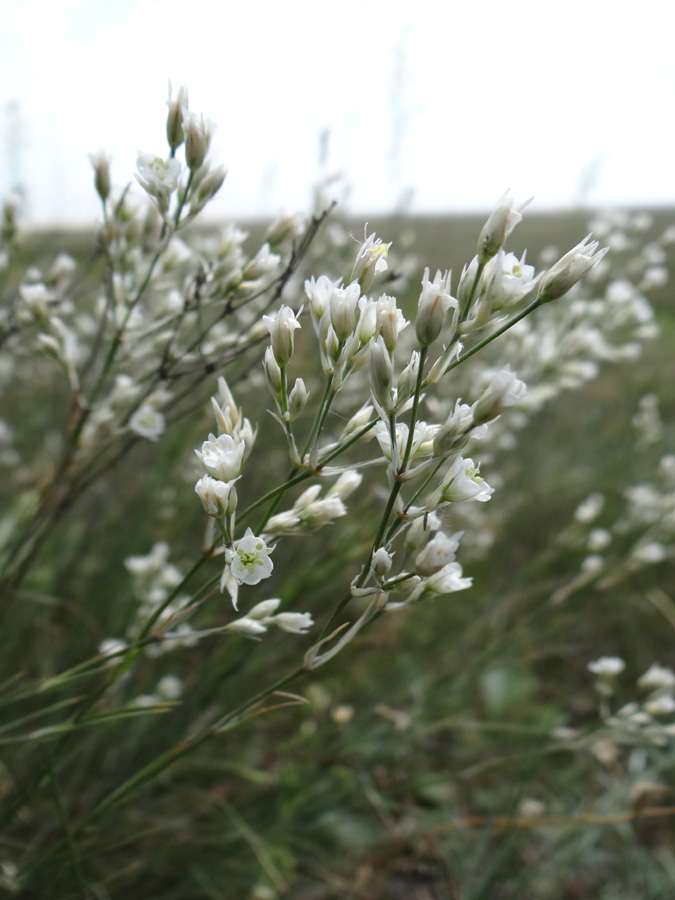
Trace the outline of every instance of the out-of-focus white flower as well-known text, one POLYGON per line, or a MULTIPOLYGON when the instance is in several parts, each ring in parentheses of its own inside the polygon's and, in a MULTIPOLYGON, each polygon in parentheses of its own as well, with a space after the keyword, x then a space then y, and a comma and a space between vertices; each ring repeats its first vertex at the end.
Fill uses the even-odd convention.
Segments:
POLYGON ((171 701, 176 700, 181 696, 183 689, 182 679, 174 675, 166 675, 160 679, 156 687, 156 691, 160 698, 171 701))
POLYGON ((605 502, 604 496, 600 492, 595 492, 583 501, 577 508, 573 516, 577 522, 586 523, 593 521, 601 511, 605 502))
POLYGON ((110 167, 110 156, 102 151, 100 151, 89 156, 95 175, 94 184, 97 192, 101 200, 105 202, 109 196, 111 188, 110 167))
POLYGON ((337 480, 328 490, 326 496, 338 496, 341 500, 345 500, 361 485, 363 478, 362 474, 354 470, 347 470, 341 474, 337 480))
POLYGON ((259 249, 254 257, 245 267, 243 271, 243 278, 247 281, 254 281, 268 274, 274 274, 278 269, 281 259, 279 255, 271 252, 270 247, 268 243, 264 243, 259 249))
POLYGON ((455 559, 455 555, 463 532, 457 533, 451 536, 439 531, 434 536, 418 554, 415 560, 415 571, 419 576, 427 577, 437 573, 455 559))
POLYGON ((432 283, 429 279, 429 269, 425 268, 422 283, 422 289, 419 297, 415 323, 416 335, 421 347, 425 347, 432 343, 439 335, 444 325, 446 314, 450 308, 457 310, 458 302, 450 293, 451 272, 449 270, 443 273, 438 269, 432 283))
POLYGON ((188 109, 188 92, 185 85, 181 85, 178 90, 176 97, 172 97, 172 86, 169 80, 169 97, 167 104, 169 111, 167 117, 166 130, 169 147, 173 150, 177 149, 183 142, 183 131, 182 127, 183 115, 183 111, 188 109))
POLYGON ((247 617, 258 620, 266 620, 275 613, 281 603, 280 598, 270 598, 257 604, 249 610, 247 617))
POLYGON ((473 436, 478 437, 484 433, 487 427, 482 425, 480 429, 474 429, 474 424, 472 408, 466 404, 462 404, 460 400, 457 400, 453 411, 438 431, 434 441, 433 452, 436 457, 444 456, 454 450, 459 450, 467 443, 469 435, 474 432, 473 436))
POLYGON ((267 631, 267 626, 261 622, 245 616, 235 620, 225 626, 224 630, 230 631, 236 634, 251 637, 255 637, 267 631))
POLYGON ((311 628, 314 623, 311 614, 307 613, 281 612, 272 617, 271 622, 282 630, 290 633, 305 634, 311 628))
POLYGON ((612 539, 611 533, 607 529, 597 528, 592 530, 589 534, 587 542, 587 547, 589 551, 596 552, 603 550, 611 543, 612 539))
POLYGON ((669 715, 675 712, 675 698, 667 694, 662 694, 646 701, 643 705, 643 709, 651 716, 656 716, 669 715))
POLYGON ((129 429, 140 436, 152 441, 158 441, 165 429, 166 423, 163 414, 148 403, 143 403, 133 414, 130 418, 128 425, 129 429))
POLYGON ((213 130, 213 124, 201 115, 182 107, 182 129, 185 146, 185 157, 187 165, 191 172, 195 172, 203 165, 209 147, 213 130))
POLYGON ((271 550, 263 539, 254 535, 251 529, 247 528, 244 537, 235 543, 234 549, 226 549, 226 559, 229 565, 231 574, 239 584, 257 585, 261 580, 270 576, 273 569, 273 563, 270 557, 271 550))
POLYGON ((537 296, 541 303, 550 302, 564 295, 592 268, 604 257, 609 248, 607 247, 597 252, 599 243, 595 241, 590 242, 590 233, 585 239, 573 248, 551 267, 541 280, 537 296))
POLYGON ((294 348, 294 331, 301 326, 294 312, 290 307, 282 305, 276 314, 263 316, 263 320, 270 334, 272 348, 276 362, 282 368, 286 366, 292 357, 294 348))
POLYGON ((483 394, 472 406, 473 424, 477 426, 491 421, 501 414, 503 409, 519 402, 523 397, 527 389, 525 383, 518 379, 515 373, 507 366, 493 376, 490 384, 483 394))
POLYGON ((675 673, 672 669, 653 663, 647 671, 639 678, 637 683, 642 688, 650 690, 655 690, 670 691, 675 689, 675 673))
POLYGON ((264 238, 272 246, 281 243, 289 238, 293 238, 301 234, 304 229, 305 221, 303 213, 290 214, 282 212, 274 222, 270 225, 265 233, 264 238))
POLYGON ((224 434, 217 437, 210 433, 209 440, 202 444, 201 451, 195 449, 195 453, 199 456, 208 472, 218 479, 225 481, 231 481, 235 479, 241 474, 241 470, 245 448, 244 440, 224 434))
POLYGON ((480 233, 477 249, 478 263, 485 264, 490 259, 495 256, 515 227, 522 219, 521 213, 529 203, 531 198, 518 206, 510 195, 510 191, 506 191, 489 217, 480 233))
POLYGON ((639 543, 632 548, 630 555, 631 559, 635 562, 646 565, 659 563, 668 558, 668 550, 662 543, 655 541, 651 542, 639 543))
POLYGON ((588 670, 602 678, 611 680, 619 675, 625 668, 625 664, 624 660, 618 657, 603 657, 591 662, 587 666, 588 670))
POLYGON ((160 211, 165 212, 168 208, 168 202, 169 198, 177 186, 181 170, 181 162, 174 158, 165 160, 152 154, 145 154, 139 153, 137 160, 138 171, 136 178, 145 191, 157 200, 160 211))

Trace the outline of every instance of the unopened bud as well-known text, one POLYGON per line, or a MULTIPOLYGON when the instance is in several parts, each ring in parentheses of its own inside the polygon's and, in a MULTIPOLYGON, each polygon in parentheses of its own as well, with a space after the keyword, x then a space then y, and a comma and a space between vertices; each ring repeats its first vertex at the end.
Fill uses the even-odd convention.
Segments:
POLYGON ((290 307, 283 305, 274 316, 263 316, 263 320, 269 331, 271 339, 271 344, 276 362, 282 368, 286 366, 292 357, 294 348, 294 340, 293 333, 296 329, 301 327, 296 315, 290 307))
POLYGON ((369 350, 371 383, 371 387, 374 398, 387 413, 393 412, 392 392, 393 372, 392 362, 382 337, 378 336, 376 341, 371 342, 369 350))
POLYGON ((309 393, 302 378, 297 378, 288 398, 289 408, 287 413, 289 422, 293 422, 303 411, 307 403, 309 393))
POLYGON ((101 200, 105 202, 109 196, 111 188, 110 167, 110 158, 105 152, 101 151, 89 157, 95 173, 95 178, 94 180, 95 188, 101 200))
POLYGON ((449 294, 451 273, 449 271, 443 274, 440 270, 437 271, 433 282, 429 282, 429 269, 426 267, 422 282, 422 290, 420 294, 415 324, 417 338, 421 347, 427 347, 438 337, 443 327, 448 309, 452 306, 457 309, 457 301, 449 294))
POLYGON ((182 125, 183 119, 183 111, 188 109, 188 93, 185 85, 181 85, 175 98, 172 97, 172 89, 171 82, 169 82, 169 97, 167 104, 169 110, 167 118, 166 131, 169 146, 173 152, 182 144, 184 138, 182 125))
POLYGON ((603 258, 610 248, 606 247, 596 253, 599 245, 597 241, 590 242, 591 234, 561 258, 544 276, 539 285, 538 300, 542 303, 550 302, 564 295, 592 268, 603 258))
POLYGON ((526 201, 517 208, 508 190, 502 197, 490 215, 480 234, 477 249, 478 262, 484 264, 490 259, 495 256, 517 224, 523 219, 521 213, 531 200, 526 201))

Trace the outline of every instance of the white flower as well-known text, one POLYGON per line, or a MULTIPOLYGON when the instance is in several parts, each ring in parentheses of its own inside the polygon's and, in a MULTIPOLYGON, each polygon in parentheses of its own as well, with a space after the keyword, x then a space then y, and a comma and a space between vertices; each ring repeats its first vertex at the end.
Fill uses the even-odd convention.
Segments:
POLYGON ((665 690, 671 690, 675 688, 675 672, 671 669, 654 663, 650 667, 638 680, 638 685, 642 688, 646 689, 665 690))
POLYGON ((330 320, 338 341, 343 342, 351 335, 357 322, 356 311, 360 295, 360 287, 358 282, 354 281, 347 288, 333 287, 330 297, 330 320))
POLYGON ((157 199, 159 207, 164 211, 168 208, 168 199, 176 188, 181 171, 181 162, 174 158, 165 160, 152 154, 145 154, 139 153, 137 160, 138 173, 135 177, 148 194, 157 199))
POLYGON ((195 453, 199 456, 208 472, 222 481, 233 481, 240 475, 245 448, 245 442, 236 437, 234 438, 229 435, 223 434, 216 438, 213 434, 209 434, 209 440, 203 443, 201 451, 195 449, 195 453))
POLYGON ((313 314, 318 321, 330 304, 330 300, 333 289, 339 285, 339 282, 332 282, 326 275, 322 275, 316 280, 312 277, 304 282, 304 286, 305 292, 309 300, 313 314))
POLYGON ((163 415, 148 403, 144 403, 136 410, 130 418, 128 425, 129 429, 140 436, 153 441, 158 441, 165 428, 165 419, 163 415))
POLYGON ((371 233, 362 244, 357 255, 351 278, 352 282, 356 281, 360 282, 361 290, 364 294, 370 289, 375 275, 385 271, 388 267, 386 259, 391 242, 387 244, 383 244, 381 239, 376 237, 375 233, 371 233))
POLYGON ((229 564, 231 574, 239 584, 255 585, 265 578, 269 577, 273 569, 273 564, 269 555, 271 551, 262 538, 254 535, 251 529, 247 528, 244 537, 237 541, 234 550, 226 550, 226 557, 229 564))
POLYGON ((234 481, 225 482, 214 478, 208 475, 204 475, 196 483, 195 490, 199 497, 206 513, 211 516, 220 517, 230 514, 236 509, 237 497, 234 481))
POLYGON ((604 505, 605 499, 601 493, 597 492, 592 494, 578 506, 574 514, 575 521, 582 523, 587 523, 595 519, 602 509, 604 505))
POLYGON ((591 234, 566 254, 544 275, 539 287, 538 298, 541 303, 550 302, 564 295, 592 268, 603 258, 609 248, 605 247, 600 252, 596 252, 599 245, 597 241, 589 242, 591 234))
POLYGON ((490 261, 486 267, 483 280, 484 288, 482 293, 485 301, 490 309, 494 311, 515 305, 535 287, 541 277, 535 277, 535 267, 525 264, 525 252, 520 260, 512 253, 505 253, 501 248, 495 257, 490 261))
POLYGON ((415 560, 415 572, 422 576, 431 576, 439 572, 450 563, 454 561, 459 542, 463 532, 457 533, 451 536, 439 531, 434 536, 418 554, 415 560))
POLYGON ((174 675, 166 675, 160 679, 156 687, 157 694, 162 698, 170 701, 178 699, 181 695, 183 689, 182 680, 178 677, 174 675))
POLYGON ((447 502, 455 502, 472 501, 487 502, 494 491, 480 476, 479 467, 474 465, 473 459, 465 459, 459 456, 455 461, 444 479, 441 489, 440 500, 447 502))
POLYGON ((270 334, 272 348, 276 362, 282 368, 287 365, 292 357, 294 348, 294 341, 293 332, 301 326, 294 312, 290 307, 282 305, 277 313, 271 316, 264 315, 263 320, 270 334))
POLYGON ((282 612, 275 615, 270 621, 282 630, 290 633, 305 634, 314 623, 311 614, 307 613, 282 612))
POLYGON ((675 712, 675 700, 671 695, 664 694, 653 698, 644 703, 643 708, 649 715, 654 716, 668 715, 675 712))
POLYGON ((588 664, 587 669, 601 678, 611 679, 615 677, 625 669, 625 663, 620 657, 603 657, 588 664))
POLYGON ((429 269, 425 268, 422 283, 422 289, 419 297, 415 325, 417 338, 421 346, 425 347, 432 343, 439 335, 444 324, 446 315, 450 307, 457 311, 458 301, 450 295, 450 289, 451 271, 443 273, 438 269, 432 283, 429 279, 429 269))
POLYGON ((182 129, 185 145, 185 156, 188 167, 192 172, 197 171, 204 162, 209 146, 213 130, 212 122, 204 119, 202 115, 182 107, 182 129))
POLYGON ((504 408, 518 403, 524 395, 527 389, 525 383, 518 379, 515 373, 507 366, 493 376, 490 384, 483 394, 472 406, 473 420, 474 427, 488 422, 499 416, 504 408))
POLYGON ((258 621, 245 616, 234 621, 225 626, 224 630, 250 637, 255 637, 267 631, 267 626, 258 621))
POLYGON ((488 260, 495 256, 517 224, 522 220, 522 211, 529 204, 529 199, 516 208, 514 199, 510 196, 510 192, 506 191, 490 215, 479 236, 477 251, 479 263, 485 264, 488 260))
POLYGON ((248 613, 248 618, 259 620, 266 620, 275 613, 281 602, 280 598, 272 598, 256 604, 248 613))
POLYGON ((258 279, 267 274, 274 274, 277 270, 281 260, 280 255, 271 253, 269 243, 264 243, 259 249, 254 257, 246 266, 243 273, 244 279, 249 281, 258 279))

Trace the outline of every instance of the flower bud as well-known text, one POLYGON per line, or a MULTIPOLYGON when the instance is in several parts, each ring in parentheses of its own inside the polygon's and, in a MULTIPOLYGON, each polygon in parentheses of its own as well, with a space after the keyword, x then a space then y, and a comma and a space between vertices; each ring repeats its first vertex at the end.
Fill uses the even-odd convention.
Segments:
POLYGON ((435 535, 418 554, 415 560, 415 572, 424 577, 434 575, 455 559, 455 555, 463 532, 459 532, 451 537, 440 531, 435 535))
POLYGON ((493 420, 499 416, 504 408, 517 403, 524 395, 526 391, 526 384, 518 379, 508 366, 494 375, 490 384, 481 396, 472 406, 473 426, 479 426, 493 420))
POLYGON ((94 179, 95 188, 101 200, 105 203, 110 193, 111 188, 110 167, 110 158, 104 151, 100 151, 90 156, 90 161, 94 169, 95 175, 95 181, 94 179))
POLYGON ((344 342, 352 333, 356 324, 356 317, 355 313, 360 295, 360 288, 358 282, 353 282, 346 288, 333 287, 330 298, 330 320, 339 342, 344 342))
POLYGON ((169 146, 173 152, 182 144, 184 138, 182 125, 183 119, 183 111, 188 109, 188 93, 185 85, 181 85, 175 98, 172 97, 172 85, 169 81, 169 97, 167 104, 169 110, 167 118, 166 131, 169 146))
POLYGON ((398 379, 397 388, 397 408, 400 409, 414 393, 418 378, 420 362, 420 353, 417 351, 413 351, 410 362, 403 371, 398 379))
POLYGON ((208 515, 221 518, 226 515, 230 515, 236 510, 237 502, 237 493, 233 481, 229 482, 220 481, 208 475, 204 475, 196 483, 195 490, 201 500, 204 510, 208 515))
POLYGON ((282 377, 281 370, 275 359, 272 347, 268 346, 265 351, 263 364, 268 385, 273 396, 280 403, 283 391, 282 384, 282 377))
POLYGON ((595 241, 588 243, 591 236, 590 233, 585 239, 561 258, 544 276, 540 283, 537 298, 542 303, 550 302, 564 295, 592 268, 603 258, 609 248, 605 247, 600 252, 596 253, 599 243, 595 241))
MULTIPOLYGON (((272 316, 263 316, 263 320, 269 331, 271 338, 271 344, 275 359, 280 368, 284 368, 292 357, 294 349, 294 341, 293 332, 301 326, 292 309, 287 306, 281 306, 278 312, 272 316)), ((303 310, 299 309, 298 315, 303 310)))
POLYGON ((369 349, 371 384, 372 396, 387 414, 393 412, 394 407, 392 395, 393 371, 391 359, 382 337, 378 336, 376 341, 371 342, 369 349))
POLYGON ((391 242, 387 244, 383 244, 381 239, 375 237, 373 232, 360 247, 351 276, 351 281, 360 283, 361 293, 367 293, 372 285, 375 276, 388 268, 386 259, 391 242))
POLYGON ((196 172, 203 164, 209 147, 212 129, 210 123, 204 120, 203 115, 190 111, 186 107, 182 107, 182 128, 185 144, 185 160, 191 172, 196 172))
POLYGON ((297 378, 288 398, 289 403, 288 416, 288 421, 293 422, 303 411, 307 403, 309 393, 302 378, 297 378))
POLYGON ((479 263, 484 264, 490 259, 495 256, 517 224, 522 220, 521 212, 529 204, 530 199, 516 208, 508 190, 502 197, 490 215, 480 234, 478 242, 477 253, 479 263))
POLYGON ((381 580, 385 578, 391 569, 393 561, 393 554, 389 553, 384 547, 380 547, 373 555, 371 561, 371 569, 377 578, 381 580))
POLYGON ((438 337, 442 329, 448 309, 452 307, 457 310, 457 302, 449 293, 451 272, 442 273, 438 269, 433 282, 429 282, 429 269, 426 267, 422 282, 422 290, 419 298, 415 326, 418 341, 422 347, 427 347, 438 337))

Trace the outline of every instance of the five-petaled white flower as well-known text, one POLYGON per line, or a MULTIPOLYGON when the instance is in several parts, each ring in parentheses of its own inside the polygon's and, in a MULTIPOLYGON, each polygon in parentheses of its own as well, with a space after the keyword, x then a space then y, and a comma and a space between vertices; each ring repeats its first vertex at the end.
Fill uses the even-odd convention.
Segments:
POLYGON ((249 527, 242 538, 236 542, 234 548, 226 550, 226 558, 232 575, 239 584, 255 585, 265 578, 269 577, 273 569, 273 563, 269 555, 272 551, 261 537, 255 536, 249 527))
POLYGON ((244 441, 222 433, 217 439, 213 434, 209 434, 209 440, 203 443, 201 451, 195 449, 195 453, 199 456, 208 472, 216 478, 226 482, 234 480, 240 475, 245 449, 244 441))

